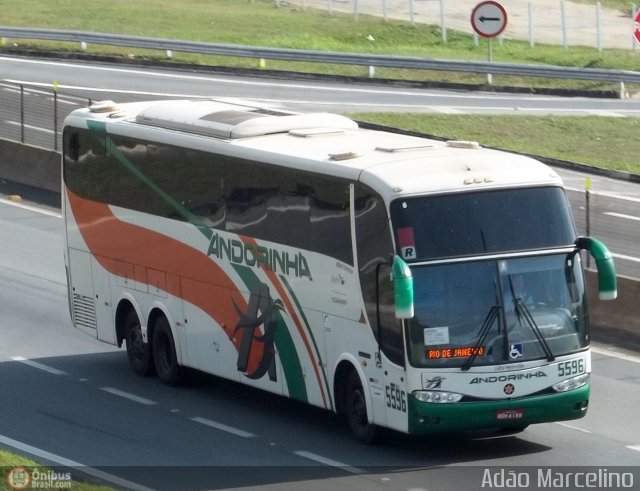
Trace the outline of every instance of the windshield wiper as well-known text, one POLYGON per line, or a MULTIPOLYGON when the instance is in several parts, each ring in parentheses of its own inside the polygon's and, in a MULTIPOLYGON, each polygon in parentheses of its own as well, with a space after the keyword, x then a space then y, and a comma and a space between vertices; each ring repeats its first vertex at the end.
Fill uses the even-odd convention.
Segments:
POLYGON ((549 362, 554 361, 555 357, 553 353, 541 332, 530 311, 521 297, 516 297, 516 310, 519 316, 522 315, 541 345, 549 362))
POLYGON ((473 346, 471 355, 466 360, 460 369, 463 371, 468 371, 477 357, 479 349, 483 344, 493 324, 497 317, 499 312, 502 307, 501 305, 493 305, 490 309, 484 321, 479 333, 479 338, 475 345, 473 346))

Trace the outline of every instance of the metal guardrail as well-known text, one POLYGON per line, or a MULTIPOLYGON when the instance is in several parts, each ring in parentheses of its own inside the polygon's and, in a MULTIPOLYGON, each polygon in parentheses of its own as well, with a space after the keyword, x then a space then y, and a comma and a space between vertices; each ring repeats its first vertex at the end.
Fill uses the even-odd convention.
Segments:
POLYGON ((290 61, 353 65, 487 74, 552 78, 640 84, 640 72, 635 71, 553 66, 480 61, 439 60, 416 57, 318 51, 208 43, 201 42, 101 33, 49 29, 0 26, 0 36, 4 38, 19 38, 82 43, 168 51, 290 61))
MULTIPOLYGON (((82 91, 82 95, 57 90, 53 87, 33 87, 18 83, 0 82, 0 149, 4 149, 0 163, 0 181, 8 179, 32 186, 37 186, 55 192, 59 183, 59 177, 54 177, 47 163, 52 151, 60 153, 62 146, 62 132, 64 118, 70 111, 90 105, 93 100, 112 99, 121 102, 142 100, 140 95, 117 92, 88 92, 82 91), (41 160, 38 155, 45 156, 41 160)), ((577 230, 588 235, 603 236, 609 233, 603 226, 608 220, 594 213, 592 209, 606 207, 611 198, 606 194, 592 192, 589 207, 580 202, 574 208, 574 216, 577 230)), ((622 248, 624 244, 637 244, 637 230, 632 227, 619 227, 610 246, 622 248)), ((530 155, 552 166, 588 170, 589 174, 599 174, 599 170, 578 164, 530 155)), ((367 123, 359 122, 360 126, 377 130, 394 131, 405 134, 435 138, 439 137, 367 123)), ((637 264, 627 261, 621 274, 640 278, 640 271, 637 264)), ((604 175, 639 183, 640 177, 633 175, 603 171, 604 175)), ((144 99, 151 98, 145 94, 144 99)), ((166 96, 159 95, 160 100, 166 96)))

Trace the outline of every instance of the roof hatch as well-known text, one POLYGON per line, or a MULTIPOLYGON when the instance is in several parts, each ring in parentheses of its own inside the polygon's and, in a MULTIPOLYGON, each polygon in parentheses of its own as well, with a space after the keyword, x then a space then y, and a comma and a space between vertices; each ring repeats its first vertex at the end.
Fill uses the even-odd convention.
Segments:
POLYGON ((228 138, 243 138, 317 128, 333 128, 337 130, 358 129, 357 123, 347 118, 339 115, 325 113, 299 114, 254 106, 211 100, 192 101, 188 100, 179 101, 163 101, 148 107, 137 115, 136 122, 142 124, 209 136, 228 138))

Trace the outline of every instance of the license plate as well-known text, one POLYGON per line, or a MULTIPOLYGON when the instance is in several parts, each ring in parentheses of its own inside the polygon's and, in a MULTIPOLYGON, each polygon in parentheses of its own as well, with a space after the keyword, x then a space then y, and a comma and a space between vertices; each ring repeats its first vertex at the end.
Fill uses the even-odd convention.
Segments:
POLYGON ((496 411, 496 421, 517 421, 523 419, 525 414, 525 409, 504 409, 496 411))

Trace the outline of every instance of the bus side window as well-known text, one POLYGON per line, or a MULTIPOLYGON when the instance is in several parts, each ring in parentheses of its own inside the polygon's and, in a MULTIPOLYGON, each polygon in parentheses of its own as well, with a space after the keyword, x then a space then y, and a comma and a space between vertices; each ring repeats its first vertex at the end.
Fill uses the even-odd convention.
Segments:
POLYGON ((65 184, 72 191, 82 197, 103 202, 108 198, 101 186, 96 186, 96 182, 101 182, 110 176, 106 165, 105 134, 83 129, 69 127, 64 130, 63 143, 64 166, 63 175, 65 184))
POLYGON ((377 332, 380 348, 390 361, 398 365, 404 366, 404 346, 402 332, 402 321, 396 318, 395 313, 395 296, 390 264, 382 264, 378 266, 377 283, 377 292, 378 302, 377 323, 378 327, 377 332))
POLYGON ((368 318, 375 336, 387 358, 399 365, 404 365, 404 360, 401 322, 395 318, 394 294, 393 285, 391 280, 389 259, 393 253, 393 248, 386 209, 382 200, 375 192, 363 185, 357 184, 355 192, 355 209, 356 239, 361 288, 368 318))
POLYGON ((66 151, 65 156, 67 158, 71 161, 76 162, 78 161, 80 148, 80 140, 78 131, 66 130, 64 137, 66 143, 64 147, 66 151))
POLYGON ((183 159, 175 163, 174 174, 183 176, 184 184, 175 190, 175 197, 192 213, 202 218, 204 224, 214 228, 224 228, 226 210, 223 198, 223 165, 219 158, 200 151, 192 150, 187 150, 183 159))
POLYGON ((352 265, 353 261, 350 221, 349 188, 348 183, 341 179, 309 174, 305 177, 301 177, 301 181, 308 187, 309 195, 309 239, 314 251, 330 256, 352 265))

